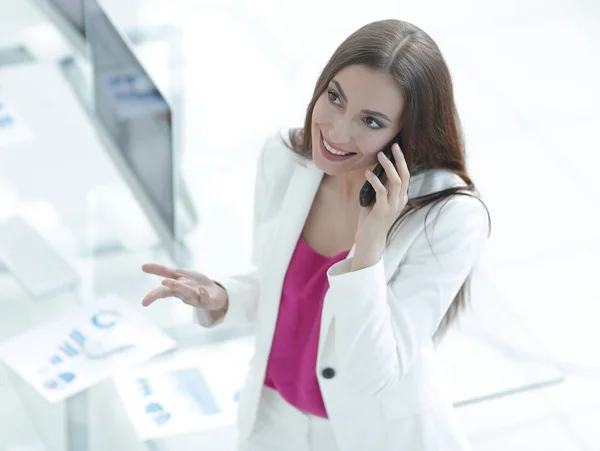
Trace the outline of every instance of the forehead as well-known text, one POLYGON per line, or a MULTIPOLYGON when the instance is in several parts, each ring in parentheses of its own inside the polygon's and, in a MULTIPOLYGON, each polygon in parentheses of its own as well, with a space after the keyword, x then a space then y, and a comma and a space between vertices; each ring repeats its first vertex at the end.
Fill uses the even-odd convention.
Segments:
POLYGON ((387 71, 377 70, 364 65, 354 65, 343 68, 332 78, 340 84, 347 98, 349 106, 364 109, 370 109, 380 111, 392 116, 399 115, 403 105, 403 96, 397 82, 387 71))

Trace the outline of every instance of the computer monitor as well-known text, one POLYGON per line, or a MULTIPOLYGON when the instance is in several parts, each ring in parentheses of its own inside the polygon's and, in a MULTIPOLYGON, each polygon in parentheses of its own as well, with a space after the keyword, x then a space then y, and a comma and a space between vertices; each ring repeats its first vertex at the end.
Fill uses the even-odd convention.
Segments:
POLYGON ((30 0, 32 4, 38 8, 58 29, 75 51, 83 56, 87 56, 86 32, 84 14, 84 2, 87 0, 30 0))
POLYGON ((97 132, 118 169, 139 203, 172 260, 179 265, 184 265, 190 258, 189 251, 185 243, 185 234, 188 224, 183 224, 184 206, 180 200, 181 183, 174 140, 173 111, 167 99, 136 56, 130 44, 95 0, 85 0, 85 25, 93 74, 93 105, 97 132))

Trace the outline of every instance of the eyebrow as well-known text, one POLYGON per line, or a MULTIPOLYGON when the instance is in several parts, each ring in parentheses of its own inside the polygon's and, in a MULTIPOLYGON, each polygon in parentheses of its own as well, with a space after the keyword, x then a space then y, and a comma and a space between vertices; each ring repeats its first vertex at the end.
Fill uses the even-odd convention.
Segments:
MULTIPOLYGON (((390 118, 386 115, 383 113, 372 110, 364 109, 360 110, 366 114, 373 116, 379 117, 386 120, 390 122, 392 122, 390 118)), ((347 102, 347 98, 340 84, 337 80, 333 79, 332 78, 332 83, 335 85, 339 92, 342 98, 347 102)))

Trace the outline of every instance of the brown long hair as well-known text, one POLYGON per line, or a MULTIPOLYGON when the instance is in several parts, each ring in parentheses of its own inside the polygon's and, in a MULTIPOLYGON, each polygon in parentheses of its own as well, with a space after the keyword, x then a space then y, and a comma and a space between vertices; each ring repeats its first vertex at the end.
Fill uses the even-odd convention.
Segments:
MULTIPOLYGON (((410 199, 407 205, 388 233, 388 244, 392 234, 409 214, 425 207, 447 202, 454 195, 478 196, 473 182, 467 173, 461 125, 455 105, 451 75, 438 46, 429 35, 419 28, 407 22, 390 19, 367 24, 350 35, 337 49, 327 63, 316 83, 313 96, 308 106, 303 129, 292 130, 289 136, 293 151, 307 158, 312 158, 311 131, 312 114, 315 104, 336 74, 345 67, 360 64, 375 69, 389 72, 397 82, 405 98, 405 107, 400 135, 403 152, 412 175, 428 169, 443 169, 451 171, 460 177, 466 185, 462 187, 454 187, 427 195, 410 199)), ((442 337, 468 302, 470 275, 460 289, 433 336, 436 341, 442 337)))

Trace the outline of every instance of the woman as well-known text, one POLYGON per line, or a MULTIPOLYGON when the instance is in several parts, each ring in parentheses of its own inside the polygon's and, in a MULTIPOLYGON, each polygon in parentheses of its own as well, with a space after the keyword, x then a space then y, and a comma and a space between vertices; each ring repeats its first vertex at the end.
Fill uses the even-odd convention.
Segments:
POLYGON ((436 44, 422 30, 406 22, 387 20, 368 24, 354 33, 337 49, 318 79, 303 128, 267 141, 259 159, 255 191, 253 272, 217 282, 197 272, 148 264, 142 270, 163 277, 162 286, 148 293, 142 304, 173 296, 194 307, 202 326, 256 322, 256 350, 239 405, 239 450, 445 451, 469 449, 449 400, 441 389, 433 355, 435 338, 441 337, 465 301, 466 281, 488 238, 489 220, 486 208, 478 198, 466 169, 450 74, 436 44), (357 195, 366 180, 375 188, 376 199, 373 205, 361 208, 357 195), (394 164, 379 151, 398 136, 403 148, 393 145, 394 164), (379 161, 388 177, 384 186, 371 172, 379 161))

